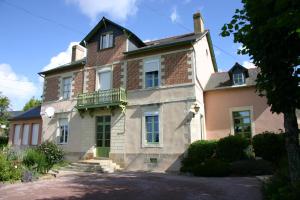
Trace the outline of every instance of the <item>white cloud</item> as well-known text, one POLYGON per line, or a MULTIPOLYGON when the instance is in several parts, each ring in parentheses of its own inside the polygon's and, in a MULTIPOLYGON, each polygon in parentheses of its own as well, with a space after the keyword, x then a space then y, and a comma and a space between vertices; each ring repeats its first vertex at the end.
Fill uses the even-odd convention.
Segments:
POLYGON ((135 15, 138 9, 136 3, 137 5, 137 0, 64 0, 68 3, 72 4, 77 5, 82 13, 87 16, 93 21, 95 21, 100 14, 105 15, 107 15, 115 20, 124 21, 126 20, 128 16, 133 15, 135 15))
POLYGON ((61 65, 68 63, 72 62, 71 61, 72 46, 73 46, 79 43, 80 42, 71 42, 66 50, 61 52, 55 56, 51 58, 49 64, 48 64, 44 67, 43 67, 42 71, 46 71, 47 70, 52 69, 61 65))
POLYGON ((256 67, 252 62, 248 61, 244 61, 242 64, 243 67, 244 65, 244 67, 249 69, 250 68, 256 68, 256 67))
POLYGON ((178 13, 177 14, 177 9, 178 8, 174 7, 170 16, 171 21, 174 23, 179 22, 180 21, 180 17, 178 13))
MULTIPOLYGON (((0 65, 0 92, 2 92, 2 94, 6 96, 10 99, 11 103, 13 109, 21 109, 24 105, 31 97, 36 95, 38 90, 37 86, 25 76, 16 73, 9 64, 3 63, 1 64, 0 65)), ((39 95, 35 97, 39 98, 39 95)))

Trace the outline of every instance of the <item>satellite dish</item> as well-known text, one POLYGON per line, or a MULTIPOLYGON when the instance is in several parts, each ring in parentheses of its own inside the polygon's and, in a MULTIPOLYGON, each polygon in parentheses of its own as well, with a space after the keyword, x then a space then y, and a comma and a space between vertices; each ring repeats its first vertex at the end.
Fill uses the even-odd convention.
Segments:
POLYGON ((52 118, 53 117, 55 113, 55 109, 52 107, 47 107, 45 111, 45 113, 48 118, 52 118))

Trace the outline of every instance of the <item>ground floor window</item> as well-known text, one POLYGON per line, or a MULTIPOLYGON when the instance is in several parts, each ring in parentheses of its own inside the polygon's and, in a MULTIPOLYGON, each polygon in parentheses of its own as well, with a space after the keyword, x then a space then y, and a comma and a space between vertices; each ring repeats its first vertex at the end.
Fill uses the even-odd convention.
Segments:
POLYGON ((233 124, 234 134, 236 135, 240 135, 244 137, 250 138, 252 134, 251 133, 252 129, 251 131, 251 111, 249 110, 245 110, 241 111, 234 111, 232 112, 233 118, 233 124))
POLYGON ((153 144, 154 143, 159 143, 159 118, 158 114, 150 114, 145 116, 146 134, 147 143, 153 144))
POLYGON ((33 124, 32 127, 32 132, 31 143, 32 145, 36 145, 38 144, 39 132, 39 124, 33 124))
POLYGON ((28 145, 29 132, 30 124, 26 124, 23 126, 23 130, 22 143, 24 145, 28 145))
POLYGON ((21 125, 15 125, 14 134, 14 144, 16 145, 20 145, 20 137, 21 125))
POLYGON ((60 119, 59 122, 59 143, 62 144, 66 144, 68 142, 69 130, 68 119, 60 119))

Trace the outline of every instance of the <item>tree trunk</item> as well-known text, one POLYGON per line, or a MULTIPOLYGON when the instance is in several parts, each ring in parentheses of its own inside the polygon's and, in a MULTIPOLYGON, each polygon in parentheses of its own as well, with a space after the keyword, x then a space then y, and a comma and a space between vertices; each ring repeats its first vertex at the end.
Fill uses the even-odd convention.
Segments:
POLYGON ((299 133, 297 121, 296 111, 297 110, 293 109, 289 112, 285 112, 284 115, 284 125, 286 134, 285 139, 285 140, 288 159, 290 178, 292 183, 294 183, 298 181, 300 181, 300 154, 299 137, 299 133))

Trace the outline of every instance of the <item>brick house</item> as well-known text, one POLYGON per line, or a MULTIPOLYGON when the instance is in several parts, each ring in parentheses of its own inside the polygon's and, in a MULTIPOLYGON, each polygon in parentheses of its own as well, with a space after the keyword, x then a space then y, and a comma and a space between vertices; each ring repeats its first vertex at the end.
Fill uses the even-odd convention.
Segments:
POLYGON ((153 170, 166 171, 178 170, 180 166, 180 158, 193 141, 204 139, 216 139, 231 134, 242 134, 249 135, 269 129, 276 130, 282 128, 282 116, 271 115, 265 99, 258 97, 253 91, 256 69, 247 69, 237 64, 229 72, 219 73, 217 67, 209 31, 204 29, 204 25, 200 13, 195 13, 193 17, 194 23, 194 32, 173 37, 147 42, 143 42, 131 31, 103 17, 102 19, 79 44, 73 47, 71 63, 40 73, 44 78, 44 99, 41 109, 43 125, 42 140, 54 140, 63 147, 67 153, 67 158, 71 160, 86 159, 97 157, 106 157, 129 170, 153 170), (52 108, 56 111, 53 116, 49 117, 46 112, 46 108, 52 108))

